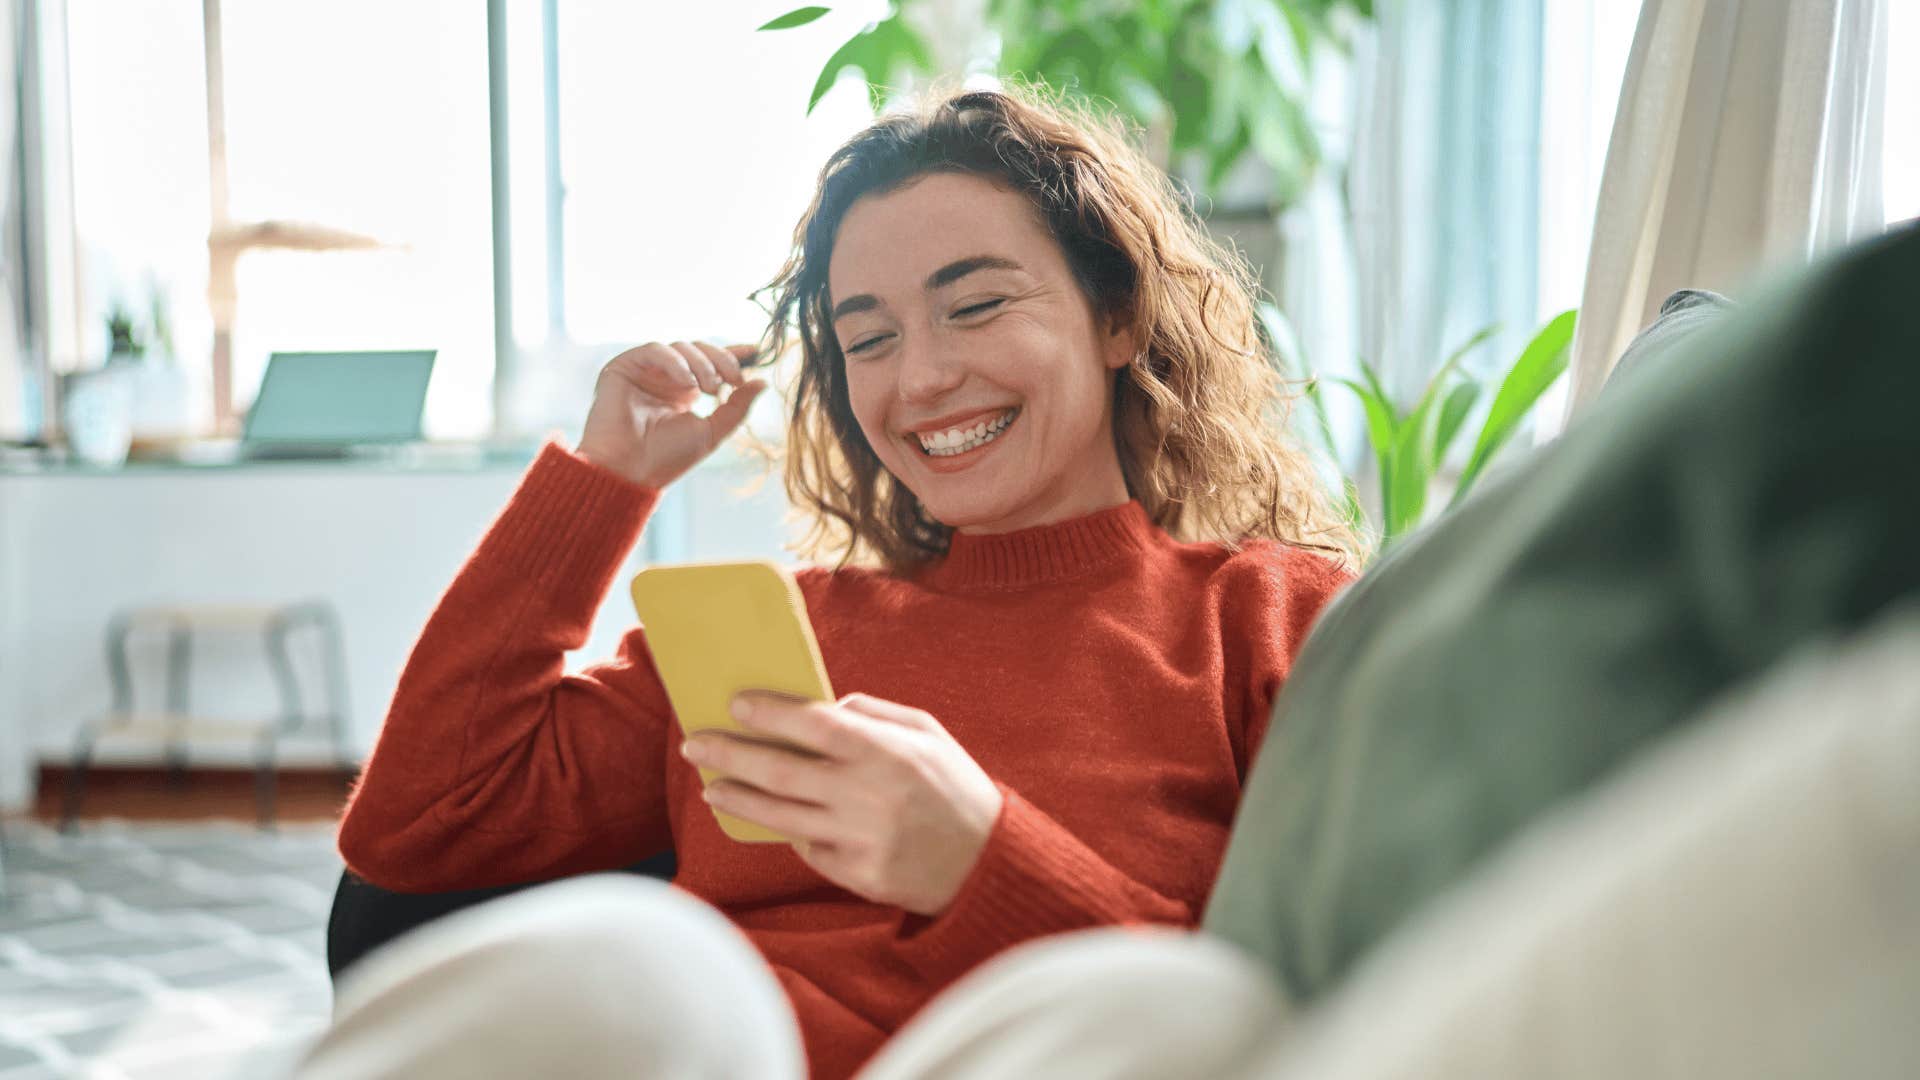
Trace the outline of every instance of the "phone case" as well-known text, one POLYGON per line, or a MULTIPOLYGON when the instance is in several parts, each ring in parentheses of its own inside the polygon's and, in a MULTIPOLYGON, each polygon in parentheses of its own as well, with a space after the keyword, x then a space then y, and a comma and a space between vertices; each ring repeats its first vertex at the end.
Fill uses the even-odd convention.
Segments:
MULTIPOLYGON (((743 689, 770 690, 820 702, 834 699, 800 589, 791 574, 769 561, 746 561, 654 567, 641 570, 630 583, 633 602, 667 695, 685 734, 711 728, 741 731, 727 710, 733 697, 743 689)), ((716 821, 727 835, 742 842, 787 842, 788 838, 772 830, 715 810, 716 821)), ((703 782, 717 774, 702 767, 703 782)))

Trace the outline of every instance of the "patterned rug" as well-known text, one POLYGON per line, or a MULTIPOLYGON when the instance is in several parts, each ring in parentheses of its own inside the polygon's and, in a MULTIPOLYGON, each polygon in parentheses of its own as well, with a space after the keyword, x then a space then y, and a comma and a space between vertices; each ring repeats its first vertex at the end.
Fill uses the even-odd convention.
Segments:
POLYGON ((332 825, 289 825, 269 834, 235 823, 137 824, 111 821, 90 825, 71 837, 34 822, 8 821, 0 864, 0 1080, 48 1078, 246 1080, 283 1076, 327 1021, 332 1000, 324 962, 324 926, 341 863, 334 851, 332 825))

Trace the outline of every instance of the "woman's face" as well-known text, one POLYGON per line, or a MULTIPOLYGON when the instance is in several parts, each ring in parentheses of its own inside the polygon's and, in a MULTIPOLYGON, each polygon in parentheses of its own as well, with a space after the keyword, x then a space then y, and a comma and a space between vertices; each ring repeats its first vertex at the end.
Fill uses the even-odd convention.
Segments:
POLYGON ((888 471, 914 493, 934 518, 964 532, 995 533, 1056 522, 1119 504, 1128 498, 1112 434, 1112 379, 1133 355, 1132 334, 1105 326, 1074 279, 1064 256, 1027 198, 976 176, 938 172, 855 202, 841 223, 828 270, 834 332, 844 354, 852 409, 863 433, 888 471))

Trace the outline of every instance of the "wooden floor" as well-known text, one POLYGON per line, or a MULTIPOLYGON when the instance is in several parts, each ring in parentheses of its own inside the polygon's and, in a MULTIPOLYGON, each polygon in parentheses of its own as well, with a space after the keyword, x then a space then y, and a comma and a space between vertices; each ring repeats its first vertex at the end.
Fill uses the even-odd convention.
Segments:
MULTIPOLYGON (((80 816, 83 820, 108 817, 138 820, 202 820, 213 819, 256 820, 255 774, 250 770, 193 768, 177 779, 159 768, 98 768, 88 770, 80 816)), ((348 793, 348 779, 334 770, 283 770, 277 774, 276 819, 287 823, 336 820, 348 793)), ((31 816, 46 822, 59 822, 68 781, 68 769, 44 765, 40 771, 37 801, 31 816)))

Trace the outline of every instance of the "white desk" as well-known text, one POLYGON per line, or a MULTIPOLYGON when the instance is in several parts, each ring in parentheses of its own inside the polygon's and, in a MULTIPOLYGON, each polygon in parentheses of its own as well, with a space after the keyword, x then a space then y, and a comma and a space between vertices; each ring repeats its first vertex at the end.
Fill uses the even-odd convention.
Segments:
MULTIPOLYGON (((305 598, 330 600, 344 624, 351 744, 362 752, 371 745, 408 652, 434 603, 523 475, 524 461, 510 460, 464 467, 302 462, 221 467, 133 466, 119 470, 0 471, 0 808, 16 808, 31 800, 36 763, 65 761, 76 725, 109 704, 103 636, 110 613, 125 606, 173 603, 274 603, 305 598)), ((671 491, 628 569, 635 571, 644 559, 766 557, 779 559, 783 502, 775 481, 744 501, 732 493, 749 477, 747 462, 727 456, 702 467, 671 491)), ((195 713, 243 716, 271 712, 276 699, 256 634, 196 641, 192 689, 195 713)), ((571 658, 575 669, 611 655, 634 618, 616 587, 585 648, 571 658)), ((160 657, 135 654, 132 665, 140 693, 158 695, 160 657)), ((325 743, 285 745, 282 760, 293 763, 328 761, 325 743)), ((100 761, 159 761, 152 751, 103 748, 100 761)), ((211 747, 198 760, 242 762, 211 747)))

